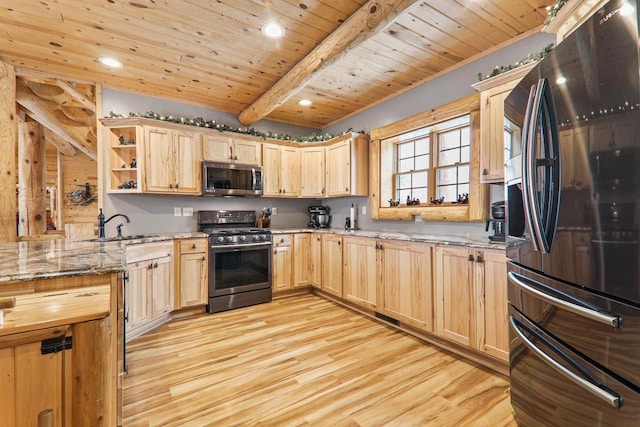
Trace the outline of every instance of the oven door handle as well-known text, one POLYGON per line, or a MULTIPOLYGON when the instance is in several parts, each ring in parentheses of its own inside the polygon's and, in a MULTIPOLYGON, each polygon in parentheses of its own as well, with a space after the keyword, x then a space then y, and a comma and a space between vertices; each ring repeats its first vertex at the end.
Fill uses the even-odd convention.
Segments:
MULTIPOLYGON (((524 334, 519 326, 520 322, 513 317, 515 316, 509 316, 509 320, 512 328, 517 335, 522 341, 524 345, 563 375, 587 391, 595 395, 599 398, 607 402, 615 408, 621 408, 623 401, 621 396, 614 392, 612 393, 591 382, 580 377, 568 369, 551 357, 524 334)), ((530 332, 535 335, 535 332, 531 331, 530 332)), ((581 365, 580 368, 585 369, 581 365)))
POLYGON ((266 249, 268 249, 273 245, 269 242, 262 242, 258 243, 250 243, 235 245, 231 244, 221 245, 210 245, 209 249, 225 249, 230 252, 233 251, 239 251, 244 249, 242 248, 250 248, 252 249, 264 247, 266 249))

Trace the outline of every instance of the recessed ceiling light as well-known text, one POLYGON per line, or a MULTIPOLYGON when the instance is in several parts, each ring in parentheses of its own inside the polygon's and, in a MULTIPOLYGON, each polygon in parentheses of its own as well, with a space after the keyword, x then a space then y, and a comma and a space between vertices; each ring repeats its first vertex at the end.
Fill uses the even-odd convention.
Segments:
POLYGON ((262 32, 267 36, 273 38, 279 38, 283 36, 285 32, 284 28, 280 25, 274 22, 269 22, 262 27, 262 32))
POLYGON ((562 85, 566 83, 567 81, 566 77, 562 76, 561 76, 557 78, 556 83, 560 85, 562 85))
POLYGON ((102 57, 98 58, 99 62, 106 66, 116 68, 120 68, 124 65, 121 62, 116 59, 108 57, 102 57))
POLYGON ((302 99, 297 103, 302 106, 308 106, 312 104, 312 101, 307 99, 302 99))

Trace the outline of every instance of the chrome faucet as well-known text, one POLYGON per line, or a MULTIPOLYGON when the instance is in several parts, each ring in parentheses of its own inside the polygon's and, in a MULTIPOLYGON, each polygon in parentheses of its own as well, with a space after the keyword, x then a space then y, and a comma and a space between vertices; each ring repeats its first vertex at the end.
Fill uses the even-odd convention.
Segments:
MULTIPOLYGON (((130 223, 130 220, 128 216, 124 214, 115 214, 105 220, 104 214, 103 213, 101 208, 98 217, 98 238, 105 238, 105 225, 111 220, 116 217, 123 217, 127 223, 130 223)), ((121 227, 123 224, 118 225, 118 235, 121 236, 121 227)))

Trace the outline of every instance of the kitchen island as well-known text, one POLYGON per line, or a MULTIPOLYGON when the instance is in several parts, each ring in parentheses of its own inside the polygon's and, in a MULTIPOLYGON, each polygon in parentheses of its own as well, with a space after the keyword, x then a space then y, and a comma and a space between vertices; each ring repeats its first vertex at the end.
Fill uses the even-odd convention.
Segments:
POLYGON ((111 426, 117 423, 117 391, 121 382, 117 341, 119 337, 117 325, 118 295, 121 291, 121 274, 125 269, 124 251, 121 243, 74 242, 66 240, 49 240, 0 244, 0 298, 15 298, 15 307, 5 310, 3 323, 0 330, 0 426, 42 425, 76 425, 111 426))

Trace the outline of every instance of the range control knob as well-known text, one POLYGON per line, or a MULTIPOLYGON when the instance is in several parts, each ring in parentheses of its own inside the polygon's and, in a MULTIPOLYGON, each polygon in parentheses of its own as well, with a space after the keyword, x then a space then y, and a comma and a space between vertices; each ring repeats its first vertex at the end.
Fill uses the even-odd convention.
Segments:
POLYGON ((262 234, 259 236, 260 240, 266 240, 267 238, 268 237, 264 234, 262 234))
POLYGON ((218 236, 216 239, 217 242, 223 243, 225 240, 223 236, 218 236))
POLYGON ((226 242, 230 242, 229 243, 233 242, 233 237, 231 236, 227 236, 226 238, 226 242))
POLYGON ((259 235, 253 235, 252 237, 254 241, 256 241, 260 239, 259 235))
POLYGON ((240 242, 241 241, 246 241, 246 236, 242 235, 239 237, 240 242))

